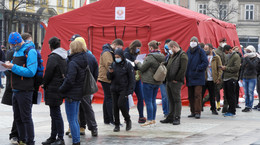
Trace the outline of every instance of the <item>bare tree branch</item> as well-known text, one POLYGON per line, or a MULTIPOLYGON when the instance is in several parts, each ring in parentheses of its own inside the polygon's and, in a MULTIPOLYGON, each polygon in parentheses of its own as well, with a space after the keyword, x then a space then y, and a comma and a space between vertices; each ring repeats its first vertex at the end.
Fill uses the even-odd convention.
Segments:
POLYGON ((4 2, 3 0, 0 4, 6 9, 7 9, 7 8, 4 3, 4 2))

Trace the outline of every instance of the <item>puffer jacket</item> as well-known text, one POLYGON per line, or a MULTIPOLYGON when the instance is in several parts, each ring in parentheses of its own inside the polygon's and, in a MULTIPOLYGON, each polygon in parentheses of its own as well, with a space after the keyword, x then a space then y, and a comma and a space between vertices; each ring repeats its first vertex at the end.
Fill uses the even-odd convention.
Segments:
POLYGON ((43 84, 45 92, 44 91, 45 99, 45 104, 47 105, 54 106, 58 106, 62 104, 63 98, 58 92, 59 87, 62 85, 64 79, 64 75, 66 71, 67 63, 66 65, 67 52, 65 49, 61 48, 56 48, 58 49, 53 50, 51 54, 48 57, 45 73, 43 80, 43 84))
POLYGON ((134 70, 132 66, 129 62, 127 62, 123 54, 123 50, 121 49, 117 49, 115 52, 115 54, 117 54, 121 56, 122 60, 120 63, 113 62, 111 66, 113 70, 113 73, 107 72, 107 77, 110 81, 111 79, 111 91, 114 92, 118 92, 125 91, 125 96, 126 96, 133 93, 134 87, 135 85, 134 70))
POLYGON ((80 101, 83 96, 83 86, 85 78, 86 72, 87 71, 85 71, 88 64, 87 59, 86 53, 84 52, 79 53, 73 54, 69 56, 68 57, 67 73, 64 81, 62 85, 59 89, 59 90, 65 97, 76 101, 80 101))
POLYGON ((154 80, 153 76, 158 68, 160 64, 160 63, 165 61, 165 56, 163 54, 155 52, 148 54, 143 63, 143 64, 139 62, 137 65, 137 67, 141 72, 142 80, 144 83, 155 84, 153 85, 158 85, 162 84, 162 82, 154 80))
POLYGON ((241 66, 241 71, 240 78, 243 79, 256 79, 257 77, 257 67, 259 63, 259 58, 257 57, 250 58, 248 57, 244 57, 243 60, 243 62, 241 66))

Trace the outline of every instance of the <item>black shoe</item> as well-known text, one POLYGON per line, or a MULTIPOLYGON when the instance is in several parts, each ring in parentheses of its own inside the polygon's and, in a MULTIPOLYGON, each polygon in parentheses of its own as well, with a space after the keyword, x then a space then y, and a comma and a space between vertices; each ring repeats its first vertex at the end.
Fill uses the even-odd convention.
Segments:
POLYGON ((189 118, 194 117, 195 117, 195 114, 192 114, 188 116, 189 118))
POLYGON ((212 110, 212 114, 214 115, 218 115, 218 112, 216 110, 212 110))
MULTIPOLYGON (((2 85, 0 87, 2 89, 5 87, 2 85)), ((1 79, 1 78, 0 77, 0 79, 1 79)))
POLYGON ((252 108, 253 109, 257 110, 259 107, 260 109, 259 105, 257 105, 252 108))
POLYGON ((50 145, 50 144, 55 142, 57 140, 54 138, 49 137, 46 141, 42 142, 42 145, 50 145))
POLYGON ((120 129, 119 125, 116 125, 113 131, 115 132, 119 132, 120 130, 120 129))
POLYGON ((93 129, 92 131, 91 129, 91 133, 93 137, 99 136, 98 135, 98 130, 97 129, 93 129))
POLYGON ((126 122, 126 131, 127 131, 131 130, 132 126, 131 120, 127 121, 126 122))
POLYGON ((65 143, 63 139, 58 138, 55 142, 54 142, 49 145, 65 145, 65 143))
POLYGON ((251 112, 253 110, 251 108, 247 108, 246 106, 246 108, 241 111, 244 112, 251 112))
POLYGON ((228 111, 227 107, 223 107, 222 109, 222 113, 227 113, 227 109, 228 111))
POLYGON ((71 144, 73 145, 80 145, 80 142, 76 143, 71 144))
POLYGON ((200 114, 195 114, 195 118, 198 119, 200 119, 200 114))
POLYGON ((167 118, 163 120, 160 120, 161 123, 173 123, 173 120, 167 118))
POLYGON ((237 103, 236 108, 241 108, 237 103))
POLYGON ((221 109, 222 108, 217 108, 217 111, 220 111, 221 109))
POLYGON ((180 117, 176 117, 173 121, 173 123, 171 124, 175 125, 179 125, 180 123, 180 117))

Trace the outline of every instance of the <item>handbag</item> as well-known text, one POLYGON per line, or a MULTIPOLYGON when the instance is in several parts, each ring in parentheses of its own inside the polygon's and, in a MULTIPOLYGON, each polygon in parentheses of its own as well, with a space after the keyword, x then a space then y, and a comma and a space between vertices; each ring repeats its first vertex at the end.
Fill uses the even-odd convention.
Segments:
POLYGON ((98 91, 98 87, 97 86, 96 81, 93 76, 91 72, 90 71, 89 67, 88 65, 85 71, 86 73, 83 86, 83 96, 86 96, 91 95, 97 92, 98 91))
POLYGON ((152 55, 156 60, 159 64, 159 66, 156 71, 154 75, 153 76, 154 80, 161 82, 165 80, 167 72, 167 69, 163 63, 164 62, 160 63, 159 62, 153 55, 152 55))

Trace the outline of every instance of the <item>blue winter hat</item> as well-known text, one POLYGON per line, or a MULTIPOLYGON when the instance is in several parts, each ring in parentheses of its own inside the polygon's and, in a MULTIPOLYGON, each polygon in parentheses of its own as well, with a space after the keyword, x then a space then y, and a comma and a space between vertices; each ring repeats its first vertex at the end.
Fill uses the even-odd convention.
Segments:
POLYGON ((11 44, 18 44, 22 42, 23 40, 21 36, 18 32, 12 32, 9 36, 8 42, 11 44))

